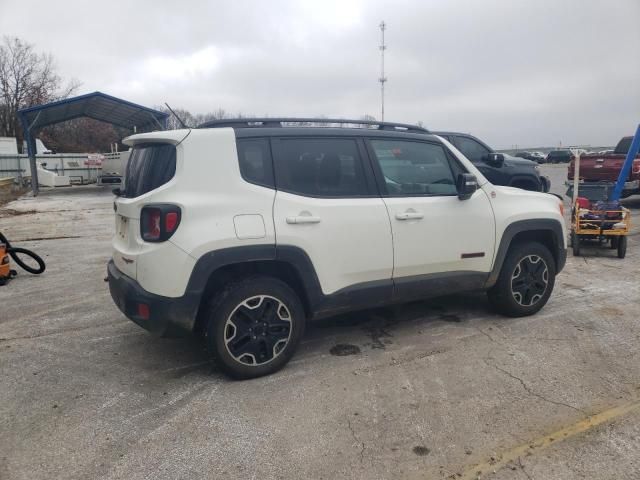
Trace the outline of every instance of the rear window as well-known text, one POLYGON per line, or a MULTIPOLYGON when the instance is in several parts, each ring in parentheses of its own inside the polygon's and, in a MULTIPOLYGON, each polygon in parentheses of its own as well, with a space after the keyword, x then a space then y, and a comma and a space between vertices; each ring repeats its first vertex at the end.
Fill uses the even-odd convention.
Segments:
POLYGON ((123 196, 129 198, 134 198, 153 190, 165 184, 171 180, 175 174, 176 166, 176 149, 174 145, 168 144, 144 144, 135 146, 132 150, 129 159, 126 170, 125 179, 125 188, 123 196))
POLYGON ((632 141, 633 137, 624 137, 624 138, 620 140, 614 151, 615 154, 627 154, 630 148, 632 141))

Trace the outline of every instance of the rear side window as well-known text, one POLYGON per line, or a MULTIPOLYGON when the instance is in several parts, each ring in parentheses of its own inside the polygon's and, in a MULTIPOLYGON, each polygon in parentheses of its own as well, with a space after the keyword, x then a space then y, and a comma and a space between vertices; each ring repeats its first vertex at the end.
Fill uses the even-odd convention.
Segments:
POLYGON ((441 145, 400 140, 371 140, 371 145, 374 151, 382 173, 388 194, 392 196, 433 195, 457 195, 457 190, 455 182, 454 172, 444 149, 441 145))
POLYGON ((354 197, 367 195, 368 191, 361 158, 356 141, 352 139, 280 139, 278 155, 275 161, 276 178, 278 189, 302 195, 316 197, 354 197))
POLYGON ((176 166, 176 149, 174 145, 168 144, 144 144, 142 145, 137 145, 132 149, 126 169, 124 197, 133 198, 137 197, 155 189, 165 184, 171 180, 175 174, 176 166))
POLYGON ((237 144, 238 156, 241 174, 244 179, 249 182, 271 188, 274 188, 273 171, 269 139, 252 138, 250 139, 238 139, 237 144))
POLYGON ((490 151, 480 143, 470 138, 466 137, 459 136, 454 138, 454 142, 457 147, 464 156, 473 162, 476 163, 482 162, 484 158, 490 151))

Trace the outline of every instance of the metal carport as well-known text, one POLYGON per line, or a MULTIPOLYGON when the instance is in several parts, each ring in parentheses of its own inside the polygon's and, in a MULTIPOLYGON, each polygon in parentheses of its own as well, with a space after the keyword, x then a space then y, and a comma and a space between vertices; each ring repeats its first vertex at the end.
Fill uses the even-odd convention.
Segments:
POLYGON ((91 93, 19 110, 18 114, 23 127, 30 163, 32 189, 35 196, 38 194, 38 183, 36 163, 36 151, 35 140, 37 132, 44 127, 81 117, 87 117, 122 127, 131 129, 137 132, 154 130, 166 128, 166 122, 169 114, 142 106, 137 104, 99 92, 91 93))

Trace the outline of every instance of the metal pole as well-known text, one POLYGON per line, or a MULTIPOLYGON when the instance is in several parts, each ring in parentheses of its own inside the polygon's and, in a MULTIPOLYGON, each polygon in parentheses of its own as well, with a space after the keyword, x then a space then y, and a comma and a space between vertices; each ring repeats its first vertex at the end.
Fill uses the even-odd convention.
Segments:
POLYGON ((578 194, 579 183, 580 161, 580 153, 577 153, 574 162, 574 178, 573 191, 572 206, 575 207, 577 202, 578 194))
MULTIPOLYGON (((31 130, 31 128, 25 116, 20 115, 21 122, 23 127, 24 140, 26 141, 31 173, 31 184, 33 195, 37 197, 39 190, 36 160, 36 147, 31 130)), ((41 112, 40 111, 31 125, 33 126, 38 119, 41 112)))
POLYGON ((612 195, 609 201, 615 201, 619 200, 624 188, 625 181, 628 177, 635 157, 637 155, 640 148, 640 123, 637 128, 633 139, 630 146, 624 163, 618 178, 612 195))
POLYGON ((381 75, 379 79, 381 86, 381 121, 384 121, 384 87, 387 80, 385 76, 385 70, 384 59, 386 47, 385 42, 385 36, 386 24, 383 20, 379 26, 381 33, 381 44, 379 48, 381 52, 381 75))

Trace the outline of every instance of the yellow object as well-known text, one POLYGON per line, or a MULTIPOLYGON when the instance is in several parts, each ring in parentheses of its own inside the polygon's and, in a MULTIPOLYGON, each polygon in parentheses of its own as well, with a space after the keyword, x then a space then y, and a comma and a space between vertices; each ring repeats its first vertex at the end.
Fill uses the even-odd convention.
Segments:
POLYGON ((9 256, 6 252, 6 246, 0 242, 0 281, 7 280, 11 277, 10 260, 9 256))
POLYGON ((581 209, 576 208, 573 220, 573 229, 576 234, 581 235, 628 236, 631 226, 631 218, 629 209, 600 211, 581 209), (583 218, 588 214, 592 214, 601 217, 596 219, 590 218, 583 218), (613 227, 602 229, 603 224, 613 224, 613 227), (613 215, 619 218, 606 218, 613 215))

